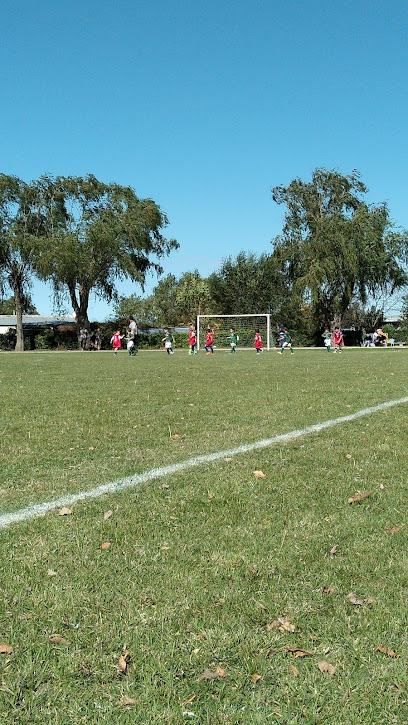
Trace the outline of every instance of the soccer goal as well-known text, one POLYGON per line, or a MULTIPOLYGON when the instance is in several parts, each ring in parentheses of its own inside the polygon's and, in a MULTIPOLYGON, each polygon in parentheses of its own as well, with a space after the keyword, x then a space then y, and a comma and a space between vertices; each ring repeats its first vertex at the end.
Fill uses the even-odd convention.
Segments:
POLYGON ((220 349, 230 347, 230 329, 234 328, 239 337, 237 348, 254 348, 254 341, 255 331, 259 329, 262 338, 264 349, 269 350, 271 345, 270 324, 270 314, 243 314, 241 315, 197 315, 197 349, 204 347, 207 330, 209 329, 214 331, 214 347, 220 349))

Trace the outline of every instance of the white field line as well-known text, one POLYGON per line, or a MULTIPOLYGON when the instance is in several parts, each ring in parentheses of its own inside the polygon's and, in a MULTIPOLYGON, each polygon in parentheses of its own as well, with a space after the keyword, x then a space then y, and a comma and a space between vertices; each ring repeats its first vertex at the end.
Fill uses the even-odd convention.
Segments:
POLYGON ((158 479, 224 458, 269 447, 279 443, 285 443, 289 441, 376 413, 408 402, 408 397, 403 397, 360 410, 352 414, 328 420, 269 438, 208 454, 199 455, 171 465, 151 469, 143 473, 119 479, 99 486, 90 490, 64 496, 60 498, 34 505, 12 512, 0 515, 0 529, 4 529, 13 524, 38 518, 57 508, 71 506, 77 502, 83 500, 96 498, 104 494, 108 494, 135 487, 139 484, 158 479))

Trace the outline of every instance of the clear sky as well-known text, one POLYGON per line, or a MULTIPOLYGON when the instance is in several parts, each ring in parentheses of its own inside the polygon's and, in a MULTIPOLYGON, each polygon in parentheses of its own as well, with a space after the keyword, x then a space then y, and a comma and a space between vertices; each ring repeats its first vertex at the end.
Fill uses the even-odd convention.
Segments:
MULTIPOLYGON (((369 188, 369 202, 388 201, 392 217, 399 226, 408 227, 407 182, 408 160, 407 132, 408 124, 408 0, 240 0, 50 0, 2 0, 0 11, 2 41, 0 49, 1 99, 0 171, 31 180, 45 172, 64 175, 95 174, 99 179, 133 186, 140 197, 152 197, 170 217, 166 235, 177 238, 181 248, 164 262, 165 272, 177 274, 196 268, 205 276, 218 267, 223 257, 246 250, 258 253, 271 250, 270 241, 282 228, 283 208, 272 204, 270 188, 298 176, 307 180, 317 165, 347 173, 356 168, 369 188)), ((52 312, 52 302, 46 285, 35 284, 34 301, 41 314, 52 312)), ((94 300, 89 319, 104 319, 111 308, 94 300)), ((142 292, 130 283, 119 286, 121 293, 142 292)), ((147 287, 149 292, 156 279, 150 278, 147 287)))

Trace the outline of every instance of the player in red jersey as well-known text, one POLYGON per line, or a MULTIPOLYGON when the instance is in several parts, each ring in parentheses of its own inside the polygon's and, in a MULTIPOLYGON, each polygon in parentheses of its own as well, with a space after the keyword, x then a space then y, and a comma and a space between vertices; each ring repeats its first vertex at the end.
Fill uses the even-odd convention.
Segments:
POLYGON ((205 348, 206 352, 207 355, 214 354, 213 346, 214 332, 214 331, 209 328, 208 328, 206 336, 205 348))
POLYGON ((257 329, 255 333, 255 345, 256 353, 259 354, 263 351, 263 345, 262 338, 260 334, 259 329, 257 329))
POLYGON ((341 348, 344 344, 343 334, 340 328, 335 326, 333 335, 334 339, 334 353, 338 352, 341 353, 341 348))
POLYGON ((189 345, 190 349, 189 351, 189 355, 197 354, 197 351, 195 350, 196 344, 196 334, 195 329, 193 325, 190 326, 189 335, 189 345))

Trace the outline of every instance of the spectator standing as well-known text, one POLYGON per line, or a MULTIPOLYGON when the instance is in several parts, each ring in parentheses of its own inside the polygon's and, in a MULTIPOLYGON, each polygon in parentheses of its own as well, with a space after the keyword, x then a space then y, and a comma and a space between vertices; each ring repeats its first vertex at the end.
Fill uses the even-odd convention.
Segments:
POLYGON ((82 350, 86 350, 88 335, 88 331, 86 328, 82 328, 81 330, 80 328, 80 345, 82 350))
POLYGON ((102 338, 102 330, 98 327, 96 331, 95 332, 95 342, 96 350, 100 351, 101 350, 102 338))

